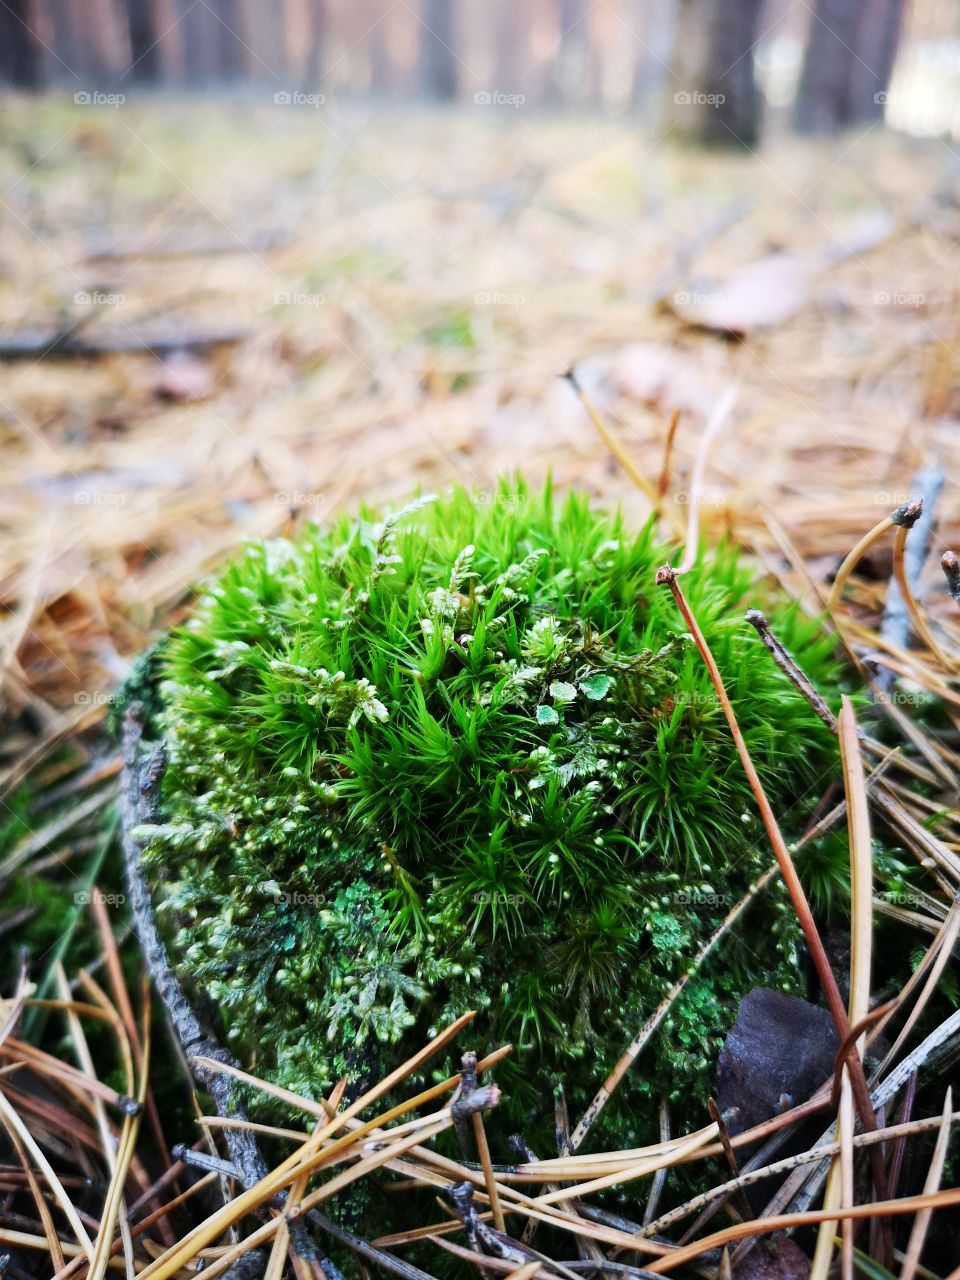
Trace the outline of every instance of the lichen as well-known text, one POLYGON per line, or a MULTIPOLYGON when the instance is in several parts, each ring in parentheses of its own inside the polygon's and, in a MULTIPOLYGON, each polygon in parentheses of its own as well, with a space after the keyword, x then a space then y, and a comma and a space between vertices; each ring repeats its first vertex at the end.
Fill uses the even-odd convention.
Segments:
MULTIPOLYGON (((298 540, 254 543, 202 592, 194 614, 167 644, 161 721, 169 749, 164 824, 146 832, 157 895, 181 973, 217 1013, 231 1046, 277 1082, 316 1098, 346 1069, 355 1077, 378 1072, 466 1008, 479 1010, 471 1039, 479 1050, 512 1041, 516 1051, 498 1072, 511 1124, 531 1135, 552 1112, 551 1083, 562 1078, 572 1112, 584 1107, 635 1031, 771 856, 710 681, 668 596, 654 588, 655 567, 669 556, 652 523, 632 533, 620 516, 594 510, 587 499, 505 483, 483 501, 462 490, 379 519, 371 513, 308 529, 298 540)), ((836 758, 836 744, 765 654, 741 614, 759 602, 822 691, 835 694, 838 678, 830 644, 811 621, 755 584, 753 569, 724 547, 703 556, 684 586, 723 672, 752 756, 789 831, 808 815, 836 758)), ((629 1075, 606 1121, 622 1137, 642 1127, 652 1099, 701 1098, 711 1085, 705 1070, 742 994, 754 983, 796 986, 795 925, 782 893, 775 886, 687 990, 640 1069, 629 1075)))

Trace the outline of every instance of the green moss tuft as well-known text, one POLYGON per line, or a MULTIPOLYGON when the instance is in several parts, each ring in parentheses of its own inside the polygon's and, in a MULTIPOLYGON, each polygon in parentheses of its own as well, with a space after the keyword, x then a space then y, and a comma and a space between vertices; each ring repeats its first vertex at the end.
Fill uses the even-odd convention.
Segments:
MULTIPOLYGON (((517 1055, 499 1072, 512 1122, 532 1137, 551 1104, 549 1082, 563 1079, 571 1111, 580 1111, 637 1028, 770 856, 719 705, 668 594, 654 588, 655 569, 669 556, 650 525, 635 533, 576 494, 563 501, 518 482, 479 499, 465 492, 415 504, 382 521, 370 513, 307 532, 299 542, 255 543, 213 583, 167 649, 163 721, 170 748, 163 827, 151 829, 155 882, 181 970, 217 1008, 230 1041, 283 1084, 316 1098, 344 1071, 373 1075, 462 1010, 477 1008, 476 1048, 513 1041, 517 1055)), ((788 828, 806 817, 836 760, 834 741, 767 657, 741 614, 759 602, 821 690, 837 690, 830 643, 793 609, 759 597, 748 566, 722 547, 685 579, 685 589, 720 664, 753 757, 788 828)), ((621 1090, 611 1124, 638 1128, 645 1098, 703 1096, 710 1083, 704 1072, 739 996, 756 981, 789 986, 797 980, 792 917, 776 889, 685 995, 659 1044, 621 1090)))

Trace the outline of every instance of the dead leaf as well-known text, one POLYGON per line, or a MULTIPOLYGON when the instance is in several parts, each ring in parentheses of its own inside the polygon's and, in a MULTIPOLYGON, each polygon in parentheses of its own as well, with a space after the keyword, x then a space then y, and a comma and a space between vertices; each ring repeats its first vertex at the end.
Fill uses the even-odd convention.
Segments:
POLYGON ((160 369, 153 388, 156 395, 161 398, 176 401, 195 401, 205 399, 215 387, 215 374, 208 363, 186 352, 172 354, 160 361, 160 369))
POLYGON ((743 334, 782 323, 801 310, 809 298, 812 279, 821 265, 820 259, 811 255, 783 252, 770 255, 752 263, 712 289, 681 291, 674 297, 674 311, 689 324, 731 334, 743 334))
POLYGON ((792 996, 764 988, 756 988, 741 1000, 736 1022, 726 1038, 718 1063, 718 1101, 723 1112, 735 1107, 735 1114, 727 1123, 734 1135, 810 1098, 832 1072, 839 1041, 829 1011, 792 996))

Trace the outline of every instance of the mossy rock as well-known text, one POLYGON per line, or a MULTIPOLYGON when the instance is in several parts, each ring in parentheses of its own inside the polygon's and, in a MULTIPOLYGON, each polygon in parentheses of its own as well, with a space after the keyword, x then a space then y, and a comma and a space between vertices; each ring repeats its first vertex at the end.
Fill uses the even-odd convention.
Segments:
MULTIPOLYGON (((479 1010, 468 1045, 482 1051, 510 1041, 516 1051, 496 1072, 506 1096, 498 1128, 552 1139, 554 1081, 562 1080, 571 1112, 580 1114, 637 1029, 771 856, 719 704, 669 593, 654 586, 656 567, 672 556, 651 522, 637 532, 582 497, 504 483, 494 494, 423 499, 384 519, 369 512, 286 539, 251 544, 201 595, 193 617, 166 646, 160 722, 169 750, 162 825, 144 830, 158 905, 180 974, 218 1014, 226 1042, 262 1074, 316 1099, 347 1069, 356 1077, 378 1076, 466 1008, 479 1010)), ((809 619, 756 583, 754 568, 728 546, 704 555, 684 587, 722 671, 750 751, 788 832, 806 818, 836 761, 836 743, 764 652, 742 612, 759 603, 821 690, 835 700, 838 676, 831 643, 809 619)), ((595 1137, 603 1143, 629 1143, 665 1094, 692 1110, 710 1089, 717 1048, 742 995, 755 984, 799 986, 795 924, 779 886, 762 896, 689 987, 656 1043, 625 1081, 595 1137)))

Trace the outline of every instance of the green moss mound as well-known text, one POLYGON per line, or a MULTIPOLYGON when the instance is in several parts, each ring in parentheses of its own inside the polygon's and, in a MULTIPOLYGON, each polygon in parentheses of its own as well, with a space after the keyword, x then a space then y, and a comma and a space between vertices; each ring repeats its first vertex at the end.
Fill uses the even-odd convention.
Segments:
MULTIPOLYGON (((153 878, 181 973, 216 1010, 232 1046, 277 1081, 316 1098, 345 1070, 374 1077, 466 1008, 480 1010, 471 1044, 482 1050, 511 1040, 517 1052, 498 1072, 511 1124, 532 1136, 551 1109, 550 1084, 562 1079, 571 1111, 580 1113, 631 1037, 771 855, 709 679, 667 592, 654 586, 655 568, 671 555, 650 524, 636 533, 577 494, 564 499, 514 482, 481 499, 463 491, 414 504, 382 520, 369 513, 287 540, 252 544, 201 597, 193 619, 168 643, 161 722, 169 745, 165 824, 152 830, 153 878)), ((808 815, 836 746, 742 621, 745 605, 760 603, 821 690, 837 689, 830 643, 793 609, 766 598, 730 548, 706 556, 684 585, 722 670, 755 762, 788 829, 808 815)), ((788 988, 798 980, 791 913, 774 888, 689 987, 665 1032, 619 1091, 608 1140, 631 1135, 658 1095, 701 1099, 710 1086, 712 1059, 741 994, 758 981, 788 988)))

